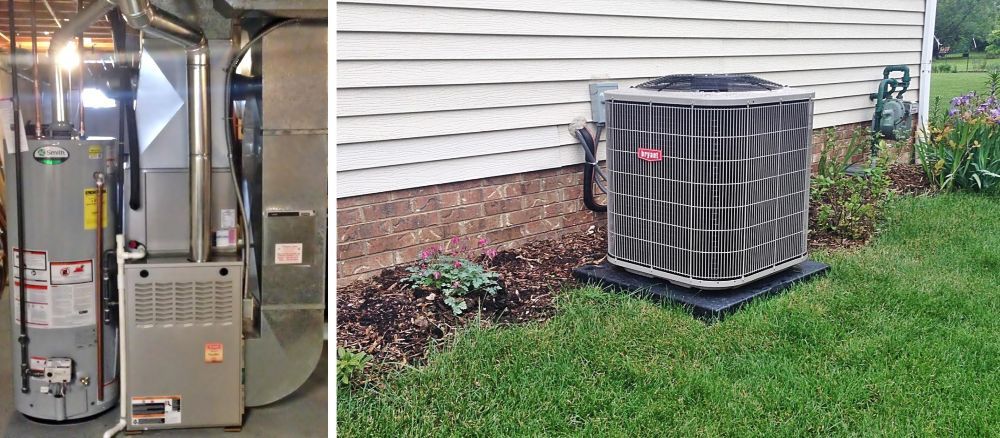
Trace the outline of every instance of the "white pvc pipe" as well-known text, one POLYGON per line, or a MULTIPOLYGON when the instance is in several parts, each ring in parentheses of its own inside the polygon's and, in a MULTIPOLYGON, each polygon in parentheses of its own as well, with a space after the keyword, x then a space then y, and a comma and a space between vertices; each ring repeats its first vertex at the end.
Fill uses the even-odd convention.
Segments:
POLYGON ((934 31, 936 18, 936 6, 937 0, 925 0, 925 5, 921 55, 920 68, 918 100, 918 121, 920 125, 920 132, 926 131, 928 126, 930 105, 930 93, 933 55, 933 50, 935 39, 934 31))
POLYGON ((127 426, 127 407, 125 398, 127 394, 126 390, 127 386, 127 364, 125 352, 126 327, 125 304, 125 284, 124 265, 127 260, 136 260, 144 258, 146 254, 145 246, 141 246, 134 252, 126 252, 124 244, 124 238, 123 234, 117 234, 116 241, 117 281, 118 297, 119 349, 120 353, 119 380, 119 390, 120 420, 116 425, 104 432, 103 438, 111 438, 127 426))

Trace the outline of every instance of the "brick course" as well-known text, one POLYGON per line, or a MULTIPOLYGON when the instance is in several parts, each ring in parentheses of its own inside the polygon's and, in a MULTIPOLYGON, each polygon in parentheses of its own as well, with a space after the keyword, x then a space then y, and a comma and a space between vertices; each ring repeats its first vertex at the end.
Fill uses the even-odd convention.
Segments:
MULTIPOLYGON (((588 211, 582 201, 582 164, 553 169, 345 198, 337 199, 337 278, 341 285, 375 274, 386 267, 415 261, 423 248, 433 244, 443 244, 453 236, 476 238, 485 237, 494 245, 504 249, 516 247, 533 240, 552 239, 566 234, 586 231, 592 225, 605 223, 607 214, 588 211)), ((867 122, 835 127, 835 132, 842 151, 855 129, 870 126, 867 122)), ((819 158, 826 136, 826 129, 817 129, 813 134, 812 171, 816 171, 819 158)), ((900 160, 909 157, 912 145, 894 150, 900 160)), ((861 157, 867 156, 867 147, 861 157)))

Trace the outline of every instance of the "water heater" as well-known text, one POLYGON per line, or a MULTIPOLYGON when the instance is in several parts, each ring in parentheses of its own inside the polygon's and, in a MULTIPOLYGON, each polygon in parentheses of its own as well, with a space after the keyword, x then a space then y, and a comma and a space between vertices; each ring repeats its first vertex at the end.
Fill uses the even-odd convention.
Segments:
MULTIPOLYGON (((115 406, 118 398, 117 376, 117 330, 113 320, 104 318, 108 292, 103 280, 103 252, 114 248, 114 215, 109 213, 106 187, 113 187, 114 166, 113 139, 30 139, 19 153, 22 167, 20 199, 15 184, 7 184, 8 212, 22 211, 23 225, 16 214, 9 214, 9 247, 6 254, 12 265, 8 278, 14 330, 12 348, 15 374, 15 406, 18 411, 38 419, 58 421, 89 417, 115 406), (18 240, 18 226, 23 226, 23 242, 18 240)), ((18 181, 13 148, 9 145, 5 153, 5 170, 8 181, 18 181)))

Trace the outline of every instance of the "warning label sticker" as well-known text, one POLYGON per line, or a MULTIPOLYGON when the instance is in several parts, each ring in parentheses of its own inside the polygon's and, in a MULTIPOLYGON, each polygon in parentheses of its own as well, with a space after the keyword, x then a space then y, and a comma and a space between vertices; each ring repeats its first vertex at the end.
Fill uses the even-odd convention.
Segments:
POLYGON ((136 425, 163 424, 180 424, 182 420, 181 403, 181 396, 148 396, 146 397, 133 397, 131 400, 131 424, 136 425))
POLYGON ((102 148, 99 146, 90 146, 88 149, 88 158, 92 160, 96 159, 100 159, 102 155, 102 148))
MULTIPOLYGON (((43 271, 47 269, 47 253, 44 251, 28 250, 24 250, 25 256, 25 269, 31 269, 43 271)), ((18 248, 14 248, 14 268, 19 267, 20 263, 22 250, 18 248)))
POLYGON ((275 257, 274 264, 301 264, 303 261, 303 243, 280 243, 275 245, 275 257))
MULTIPOLYGON (((94 298, 95 291, 93 282, 75 285, 51 285, 30 282, 26 283, 27 324, 36 328, 45 329, 56 329, 82 327, 96 324, 96 304, 94 298)), ((20 297, 15 295, 14 313, 16 322, 20 323, 20 297)), ((20 287, 20 282, 15 280, 15 287, 20 287)))
MULTIPOLYGON (((97 188, 88 188, 84 190, 84 201, 83 205, 84 225, 84 230, 92 230, 96 229, 97 223, 97 188)), ((102 198, 102 228, 107 227, 108 213, 108 193, 104 191, 102 198)))
POLYGON ((206 343, 205 346, 204 359, 206 363, 219 363, 223 362, 224 356, 223 343, 206 343))
POLYGON ((62 285, 77 284, 93 282, 93 264, 92 260, 84 260, 80 261, 58 262, 51 262, 51 283, 54 285, 62 285))
MULTIPOLYGON (((43 283, 34 283, 29 281, 25 283, 26 297, 26 309, 27 313, 26 324, 34 328, 49 328, 49 294, 48 285, 43 283)), ((14 315, 15 323, 20 324, 21 320, 21 302, 19 294, 14 294, 14 315)), ((19 288, 21 283, 18 279, 14 283, 15 288, 19 288)))

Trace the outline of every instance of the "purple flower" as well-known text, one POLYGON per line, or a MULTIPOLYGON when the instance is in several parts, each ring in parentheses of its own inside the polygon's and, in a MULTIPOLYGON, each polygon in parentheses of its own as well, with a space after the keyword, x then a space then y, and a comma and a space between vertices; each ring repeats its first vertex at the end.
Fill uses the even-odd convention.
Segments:
POLYGON ((440 278, 442 274, 438 271, 434 271, 433 274, 432 274, 435 279, 440 279, 440 278))
POLYGON ((948 112, 948 116, 954 116, 958 113, 958 109, 953 107, 948 112))

